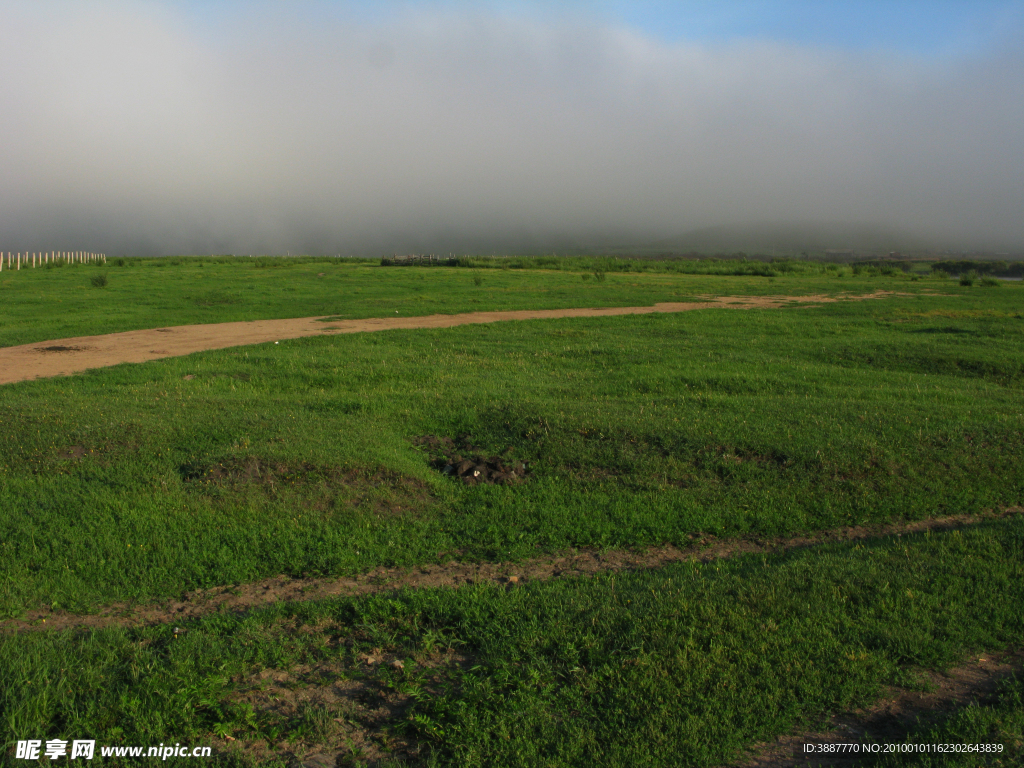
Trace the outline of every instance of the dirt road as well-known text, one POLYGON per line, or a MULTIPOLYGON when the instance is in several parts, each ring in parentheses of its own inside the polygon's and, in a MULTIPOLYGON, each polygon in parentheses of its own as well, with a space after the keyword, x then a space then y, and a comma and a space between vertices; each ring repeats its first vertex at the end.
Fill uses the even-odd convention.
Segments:
POLYGON ((195 352, 314 336, 402 329, 428 329, 507 321, 580 317, 597 317, 657 313, 671 313, 713 308, 775 308, 790 305, 813 304, 886 297, 889 292, 879 291, 872 294, 828 296, 740 296, 710 297, 699 302, 664 303, 643 307, 584 308, 479 312, 460 314, 377 318, 331 321, 324 317, 266 320, 168 327, 71 338, 0 348, 0 385, 39 378, 67 375, 122 363, 139 363, 163 358, 188 355, 195 352))

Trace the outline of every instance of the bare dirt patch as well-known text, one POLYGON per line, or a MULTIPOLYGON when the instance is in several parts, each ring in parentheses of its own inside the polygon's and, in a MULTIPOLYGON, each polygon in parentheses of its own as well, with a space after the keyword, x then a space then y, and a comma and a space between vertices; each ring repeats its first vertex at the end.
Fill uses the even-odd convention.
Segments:
POLYGON ((788 768, 803 766, 818 768, 859 765, 873 756, 862 753, 806 754, 804 744, 901 743, 917 727, 931 725, 972 702, 985 703, 994 695, 1002 681, 1012 674, 1024 672, 1024 649, 1011 652, 980 655, 961 666, 942 673, 924 670, 919 673, 931 690, 923 692, 890 687, 884 691, 881 698, 869 707, 835 715, 824 729, 781 736, 774 743, 753 745, 750 758, 733 764, 733 768, 788 768))
MULTIPOLYGON (((260 735, 217 740, 213 745, 226 752, 239 752, 255 759, 274 757, 302 766, 325 766, 376 763, 384 759, 421 757, 422 745, 406 738, 399 727, 417 697, 436 695, 454 670, 471 667, 471 658, 450 648, 399 656, 376 647, 362 653, 351 647, 359 641, 350 637, 341 641, 348 645, 336 659, 311 666, 297 666, 286 670, 266 669, 238 682, 230 701, 252 707, 260 735)), ((307 628, 331 636, 331 627, 307 628)))
POLYGON ((793 537, 769 539, 738 538, 722 539, 700 533, 690 534, 691 544, 681 547, 669 545, 638 550, 579 550, 519 562, 426 564, 412 569, 380 568, 348 577, 302 578, 279 576, 248 584, 235 584, 195 591, 158 605, 114 604, 91 614, 70 614, 43 609, 28 612, 24 618, 0 621, 0 632, 9 632, 158 624, 197 618, 218 611, 245 612, 258 607, 284 601, 302 602, 340 596, 357 596, 404 588, 454 587, 485 582, 510 585, 562 577, 585 576, 608 572, 654 568, 680 562, 705 562, 751 553, 770 553, 827 543, 842 542, 962 527, 988 520, 1024 514, 1024 507, 1013 507, 978 515, 963 515, 887 525, 847 527, 793 537))
POLYGON ((358 320, 337 320, 336 316, 223 323, 142 330, 58 340, 41 347, 38 343, 0 348, 0 385, 39 378, 73 374, 90 369, 126 363, 136 363, 210 350, 314 336, 402 329, 448 328, 469 324, 576 317, 601 317, 640 314, 670 313, 717 308, 737 309, 772 308, 885 298, 896 294, 884 290, 865 295, 751 296, 702 297, 698 302, 661 303, 645 307, 582 308, 477 312, 449 315, 374 318, 358 320), (325 319, 337 324, 324 327, 325 319), (74 353, 57 356, 48 352, 74 353))

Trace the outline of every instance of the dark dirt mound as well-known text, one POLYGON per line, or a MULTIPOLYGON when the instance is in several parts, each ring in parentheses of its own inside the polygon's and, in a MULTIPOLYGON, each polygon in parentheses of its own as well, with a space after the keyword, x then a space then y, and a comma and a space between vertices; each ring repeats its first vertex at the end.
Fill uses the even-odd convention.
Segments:
POLYGON ((36 348, 36 351, 41 352, 74 352, 83 351, 87 348, 76 346, 53 345, 49 346, 36 348))
POLYGON ((467 485, 487 484, 512 485, 524 482, 530 475, 526 463, 513 460, 511 447, 496 456, 485 456, 479 447, 473 445, 471 436, 466 433, 454 438, 425 435, 414 439, 413 444, 425 449, 431 459, 431 465, 443 473, 457 479, 467 485))

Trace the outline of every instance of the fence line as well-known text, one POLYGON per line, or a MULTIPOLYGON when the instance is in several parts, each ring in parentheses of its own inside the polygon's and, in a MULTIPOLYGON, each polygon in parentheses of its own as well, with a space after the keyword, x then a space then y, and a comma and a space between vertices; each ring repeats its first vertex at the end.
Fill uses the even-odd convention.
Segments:
MULTIPOLYGON (((6 270, 20 271, 24 262, 25 268, 34 268, 57 263, 66 264, 106 264, 106 255, 85 251, 50 251, 46 252, 6 252, 6 270)), ((4 252, 0 252, 0 272, 4 271, 4 252)))

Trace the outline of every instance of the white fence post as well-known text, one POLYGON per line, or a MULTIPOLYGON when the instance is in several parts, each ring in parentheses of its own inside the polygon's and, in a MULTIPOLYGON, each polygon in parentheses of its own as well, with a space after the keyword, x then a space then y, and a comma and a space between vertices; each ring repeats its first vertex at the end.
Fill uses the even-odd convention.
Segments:
POLYGON ((62 263, 66 265, 83 264, 105 265, 107 261, 106 254, 97 253, 88 251, 80 251, 4 252, 0 251, 0 273, 6 268, 9 271, 20 271, 22 267, 29 268, 41 268, 51 264, 62 263))

